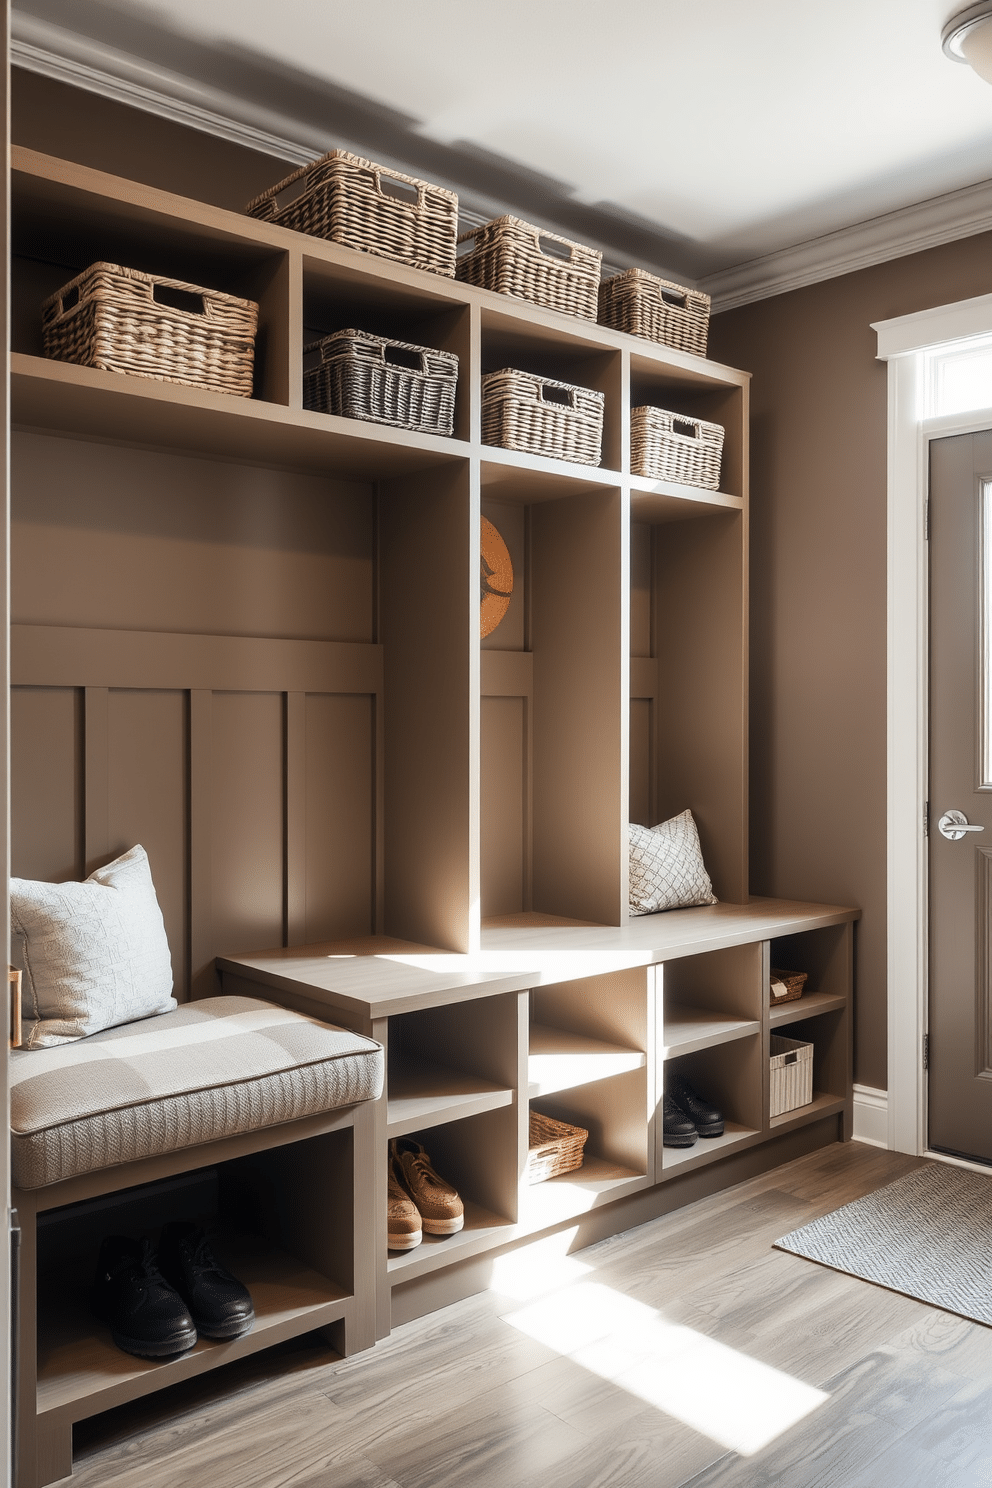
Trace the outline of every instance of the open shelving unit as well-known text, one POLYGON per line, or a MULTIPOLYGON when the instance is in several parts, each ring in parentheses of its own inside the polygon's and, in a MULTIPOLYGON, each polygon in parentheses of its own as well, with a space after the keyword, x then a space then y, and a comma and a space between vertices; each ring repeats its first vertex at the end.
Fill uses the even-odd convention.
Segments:
MULTIPOLYGON (((712 1186, 735 1181, 735 1156, 763 1145, 767 1164, 850 1131, 851 943, 856 910, 749 898, 747 873, 748 374, 522 302, 25 150, 13 151, 13 870, 26 878, 76 877, 141 840, 148 850, 173 951, 179 997, 226 990, 282 1002, 379 1039, 387 1049, 387 1092, 371 1113, 372 1134, 355 1186, 370 1204, 369 1281, 292 1268, 307 1257, 290 1246, 244 1349, 369 1308, 378 1331, 485 1284, 479 1267, 549 1229, 572 1226, 587 1239, 659 1212, 696 1168, 712 1169, 712 1186), (261 310, 254 395, 250 400, 49 361, 42 356, 37 305, 92 261, 105 259, 257 299, 261 310), (455 428, 451 438, 307 412, 302 406, 302 349, 312 338, 350 325, 458 354, 455 428), (495 449, 481 442, 481 375, 510 364, 605 394, 603 461, 598 467, 495 449), (651 825, 690 806, 719 904, 631 920, 627 909, 627 821, 651 825), (459 1234, 390 1255, 385 1247, 387 1142, 398 1135, 420 1139, 467 1204, 459 1234), (722 423, 726 430, 720 490, 706 491, 631 473, 629 409, 646 401, 722 423), (728 1116, 725 1137, 686 1150, 665 1149, 658 1110, 668 1067, 675 1061, 728 1116), (768 1120, 768 1036, 785 1024, 814 1043, 817 1095, 812 1105, 768 1120), (532 1187, 525 1180, 529 1104, 590 1131, 581 1170, 532 1187), (506 618, 479 644, 479 517, 492 520, 510 547, 516 581, 506 618), (810 970, 810 994, 786 1009, 768 1006, 771 964, 810 970), (279 1300, 279 1275, 301 1292, 288 1321, 279 1300)), ((197 1349, 174 1368, 111 1359, 85 1328, 74 1343, 48 1333, 37 1409, 75 1419, 105 1404, 100 1388, 72 1380, 117 1365, 124 1399, 231 1358, 234 1345, 197 1349)), ((351 1211, 311 1215, 314 1232, 339 1232, 351 1211)), ((49 1467, 65 1470, 65 1429, 49 1467)))

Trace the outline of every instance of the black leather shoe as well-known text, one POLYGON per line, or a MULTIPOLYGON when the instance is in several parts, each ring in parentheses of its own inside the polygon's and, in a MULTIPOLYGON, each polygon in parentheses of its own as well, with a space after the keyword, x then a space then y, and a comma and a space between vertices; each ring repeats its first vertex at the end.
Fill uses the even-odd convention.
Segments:
POLYGON ((700 1136, 704 1138, 714 1138, 724 1134, 724 1118, 722 1112, 697 1094, 695 1090, 683 1080, 676 1076, 671 1076, 667 1081, 669 1090, 674 1100, 692 1123, 700 1136))
POLYGON ((672 1099, 666 1091, 663 1096, 663 1145, 670 1147, 688 1147, 694 1145, 697 1140, 697 1131, 694 1124, 672 1099))
POLYGON ((172 1222, 163 1227, 159 1245, 159 1263, 163 1274, 187 1304, 198 1331, 205 1337, 230 1340, 249 1332, 254 1322, 254 1310, 249 1290, 220 1264, 213 1255, 204 1231, 190 1222, 172 1222))
POLYGON ((114 1343, 122 1350, 138 1357, 159 1358, 182 1354, 197 1343, 197 1331, 190 1313, 182 1299, 160 1274, 150 1242, 115 1235, 104 1238, 99 1255, 93 1297, 93 1307, 98 1317, 109 1325, 114 1343))

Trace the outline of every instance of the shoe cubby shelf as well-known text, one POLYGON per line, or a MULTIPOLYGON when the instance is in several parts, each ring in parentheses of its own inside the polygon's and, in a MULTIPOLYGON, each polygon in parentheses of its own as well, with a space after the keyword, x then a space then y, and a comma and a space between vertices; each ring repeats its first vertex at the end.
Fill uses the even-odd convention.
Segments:
POLYGON ((664 1147, 662 1157, 663 1174, 667 1176, 704 1166, 727 1156, 730 1152, 754 1145, 761 1140, 762 1132, 731 1121, 726 1121, 724 1134, 715 1138, 701 1138, 692 1147, 684 1148, 664 1147))
POLYGON ((531 1099, 601 1080, 645 1067, 647 1057, 644 1051, 632 1050, 556 1028, 533 1023, 530 1028, 528 1067, 528 1094, 531 1099))
POLYGON ((666 1060, 760 1033, 760 1020, 735 1019, 718 1012, 682 1006, 675 1006, 665 1010, 662 1054, 666 1060))
POLYGON ((845 1005, 845 997, 840 994, 832 994, 812 992, 806 993, 798 1000, 770 1006, 769 1019, 773 1028, 778 1027, 830 1012, 842 1010, 845 1005))
POLYGON ((389 1071, 387 1114, 387 1133, 390 1138, 406 1135, 419 1130, 511 1104, 515 1093, 512 1089, 499 1087, 479 1076, 431 1063, 404 1060, 394 1062, 389 1071))

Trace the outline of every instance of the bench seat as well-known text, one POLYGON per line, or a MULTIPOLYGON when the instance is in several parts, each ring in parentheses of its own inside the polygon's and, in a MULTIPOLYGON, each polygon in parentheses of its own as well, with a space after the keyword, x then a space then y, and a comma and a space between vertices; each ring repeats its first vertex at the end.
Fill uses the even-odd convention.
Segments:
POLYGON ((220 996, 182 1005, 177 1010, 100 1032, 77 1042, 49 1049, 11 1052, 12 1180, 19 1189, 34 1189, 99 1170, 265 1128, 379 1097, 384 1080, 382 1047, 370 1039, 251 997, 220 996))

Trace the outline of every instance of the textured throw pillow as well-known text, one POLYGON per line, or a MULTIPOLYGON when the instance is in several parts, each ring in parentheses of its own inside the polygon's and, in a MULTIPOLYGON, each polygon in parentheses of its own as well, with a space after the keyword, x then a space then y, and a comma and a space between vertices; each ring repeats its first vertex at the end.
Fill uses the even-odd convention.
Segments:
POLYGON ((629 824, 629 910, 632 915, 645 915, 668 909, 717 903, 711 882, 704 865, 696 826, 691 811, 687 810, 679 815, 650 829, 633 823, 629 824))
POLYGON ((82 882, 48 883, 13 878, 10 883, 12 954, 23 970, 24 1042, 27 1048, 46 1048, 74 1041, 104 1029, 175 1009, 171 956, 145 850, 138 845, 82 882))

